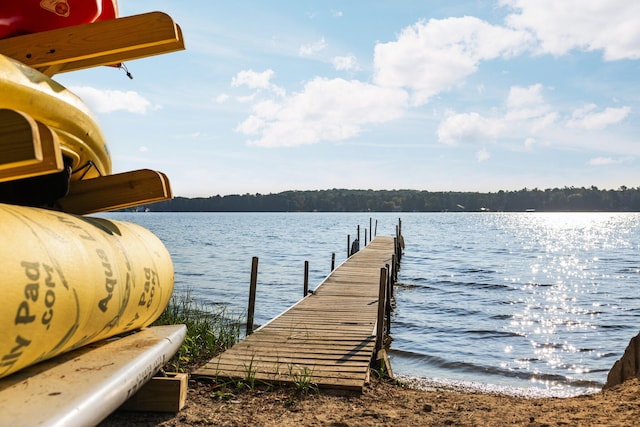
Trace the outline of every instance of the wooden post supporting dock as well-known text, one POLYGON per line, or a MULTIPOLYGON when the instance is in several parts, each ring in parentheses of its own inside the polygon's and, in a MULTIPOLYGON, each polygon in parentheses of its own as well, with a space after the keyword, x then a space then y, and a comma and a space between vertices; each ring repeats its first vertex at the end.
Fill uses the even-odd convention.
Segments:
POLYGON ((378 304, 376 330, 376 345, 375 347, 376 353, 383 349, 384 341, 384 325, 386 302, 387 276, 387 269, 384 267, 380 269, 380 273, 378 295, 378 304))
POLYGON ((257 283, 258 264, 259 260, 257 257, 253 257, 252 262, 252 266, 250 282, 250 287, 248 309, 246 329, 246 336, 253 334, 253 329, 255 306, 255 302, 257 283))
POLYGON ((351 242, 350 235, 347 235, 347 257, 348 259, 351 255, 351 242))
POLYGON ((308 293, 309 277, 309 262, 305 260, 304 267, 304 282, 303 297, 306 297, 308 293))

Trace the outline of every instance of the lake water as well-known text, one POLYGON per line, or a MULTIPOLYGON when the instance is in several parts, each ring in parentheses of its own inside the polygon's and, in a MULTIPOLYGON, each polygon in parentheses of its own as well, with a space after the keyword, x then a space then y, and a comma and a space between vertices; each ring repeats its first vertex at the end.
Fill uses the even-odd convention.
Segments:
POLYGON ((432 379, 438 382, 477 386, 501 390, 533 391, 545 395, 565 396, 597 390, 605 383, 607 373, 640 328, 640 213, 239 213, 111 213, 106 217, 139 223, 159 235, 171 253, 176 269, 176 290, 189 290, 195 297, 215 307, 225 307, 232 313, 243 316, 246 312, 252 256, 260 257, 255 319, 258 325, 266 322, 302 298, 305 260, 310 262, 309 287, 313 290, 331 271, 331 254, 336 253, 336 266, 346 258, 348 234, 354 240, 360 224, 362 242, 371 218, 378 235, 393 235, 400 217, 406 245, 395 294, 396 306, 392 319, 391 361, 395 374, 432 379))

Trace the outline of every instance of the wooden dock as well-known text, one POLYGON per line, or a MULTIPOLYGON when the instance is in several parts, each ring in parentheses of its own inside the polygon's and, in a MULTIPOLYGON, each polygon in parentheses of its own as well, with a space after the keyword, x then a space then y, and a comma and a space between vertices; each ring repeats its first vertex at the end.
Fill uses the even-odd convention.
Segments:
POLYGON ((395 238, 378 236, 369 245, 350 257, 330 274, 311 294, 208 363, 202 368, 194 372, 195 376, 213 378, 217 380, 232 379, 255 383, 277 383, 312 384, 320 388, 348 389, 361 391, 369 376, 371 362, 375 356, 379 293, 381 286, 381 269, 392 265, 395 260, 395 238))

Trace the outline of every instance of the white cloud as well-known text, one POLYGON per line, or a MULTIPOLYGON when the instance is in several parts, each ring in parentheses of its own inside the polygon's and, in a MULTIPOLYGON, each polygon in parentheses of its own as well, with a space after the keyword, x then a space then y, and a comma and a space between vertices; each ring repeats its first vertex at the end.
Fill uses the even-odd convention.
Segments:
POLYGON ((490 152, 484 148, 483 148, 476 153, 476 158, 479 163, 489 160, 491 156, 490 152))
POLYGON ((220 94, 215 98, 215 102, 220 104, 224 103, 229 99, 229 95, 227 94, 220 94))
POLYGON ((259 133, 265 125, 265 120, 256 115, 252 115, 244 120, 241 124, 237 126, 235 130, 246 135, 255 135, 259 133))
POLYGON ((597 108, 597 105, 593 103, 589 103, 579 108, 575 109, 571 116, 574 118, 587 116, 586 115, 597 108))
POLYGON ((231 86, 236 87, 245 86, 252 89, 256 89, 258 88, 265 89, 269 88, 271 84, 270 81, 275 74, 273 70, 268 69, 260 73, 250 70, 245 70, 241 71, 234 77, 232 79, 231 86))
POLYGON ((155 106, 148 100, 136 92, 132 91, 104 90, 86 86, 77 86, 68 88, 76 94, 89 106, 91 110, 97 113, 109 113, 117 111, 125 111, 139 114, 143 114, 152 109, 159 109, 161 106, 155 106))
POLYGON ((476 71, 481 61, 514 55, 521 52, 526 48, 531 36, 527 33, 493 25, 474 17, 467 16, 461 18, 435 19, 419 22, 402 30, 396 41, 376 44, 374 62, 375 72, 374 81, 381 86, 410 88, 413 92, 413 104, 418 105, 426 103, 430 97, 452 87, 476 71))
POLYGON ((528 87, 512 86, 510 90, 506 103, 507 107, 507 112, 504 118, 507 122, 515 124, 519 127, 528 129, 530 132, 535 133, 552 125, 557 119, 558 114, 552 110, 550 106, 546 103, 542 94, 543 86, 540 84, 535 84, 528 87))
POLYGON ((356 71, 360 69, 360 67, 356 58, 354 55, 348 55, 346 56, 337 56, 333 58, 332 62, 335 69, 341 71, 356 71))
MULTIPOLYGON (((233 86, 269 90, 281 98, 276 100, 258 100, 264 93, 258 91, 244 100, 252 103, 251 115, 236 127, 236 131, 252 137, 251 144, 265 146, 291 146, 315 143, 322 140, 341 140, 356 136, 368 125, 392 120, 406 114, 408 106, 421 106, 434 96, 461 84, 485 61, 503 59, 531 51, 562 54, 573 48, 594 49, 609 49, 609 45, 583 42, 598 39, 596 27, 589 26, 589 16, 600 25, 600 17, 590 12, 611 12, 612 8, 600 1, 592 0, 558 2, 547 0, 501 0, 501 4, 512 8, 513 13, 504 21, 510 26, 493 25, 472 16, 422 21, 404 28, 394 41, 376 44, 374 51, 374 70, 372 83, 315 77, 300 92, 290 96, 271 82, 275 74, 270 69, 260 73, 250 70, 240 72, 232 81, 233 86), (573 27, 570 10, 564 4, 573 4, 579 25, 573 27), (556 14, 564 19, 561 24, 556 14)), ((513 86, 501 107, 493 108, 490 113, 449 111, 437 128, 438 141, 447 144, 495 141, 503 138, 511 142, 524 141, 524 148, 529 149, 558 139, 563 126, 589 130, 600 129, 623 120, 630 112, 630 107, 610 108, 597 112, 594 105, 576 111, 570 119, 565 118, 544 100, 544 86, 540 83, 527 86, 513 86)), ((333 57, 332 63, 337 70, 352 71, 360 68, 354 55, 333 57)), ((312 56, 327 48, 325 38, 301 47, 298 53, 302 56, 312 56)), ((479 151, 478 159, 483 162, 490 153, 479 151)), ((481 84, 475 87, 480 95, 487 89, 481 84)))
POLYGON ((567 123, 568 128, 576 128, 588 130, 599 130, 620 122, 628 116, 631 110, 631 108, 627 106, 616 108, 607 107, 604 111, 598 112, 592 112, 598 107, 594 104, 589 104, 574 111, 571 118, 567 123))
POLYGON ((593 166, 607 166, 611 165, 620 164, 633 161, 633 157, 628 157, 615 159, 610 157, 598 157, 589 160, 588 165, 593 166))
MULTIPOLYGON (((631 108, 627 106, 616 108, 608 107, 600 110, 595 104, 588 104, 576 109, 570 114, 562 114, 546 102, 543 95, 544 88, 540 83, 525 87, 515 86, 511 87, 502 109, 495 108, 487 115, 477 112, 460 113, 448 111, 437 129, 438 140, 443 144, 452 145, 463 143, 485 143, 489 141, 503 141, 512 144, 519 140, 524 142, 523 149, 528 150, 538 147, 553 145, 573 147, 602 149, 601 139, 595 136, 595 131, 617 124, 626 118, 631 113, 631 108)), ((629 152, 631 146, 609 143, 606 147, 612 151, 629 152)), ((605 160, 599 159, 593 162, 602 162, 605 160)))
POLYGON ((257 96, 257 93, 252 93, 251 95, 245 96, 240 96, 235 99, 240 103, 249 103, 254 102, 257 96))
POLYGON ((253 106, 253 110, 256 116, 260 117, 266 120, 270 120, 275 119, 278 113, 282 109, 281 105, 272 100, 268 100, 257 103, 253 106))
POLYGON ((542 85, 538 83, 528 87, 523 87, 515 86, 511 87, 507 100, 507 106, 511 109, 517 109, 534 105, 541 105, 545 102, 541 93, 542 89, 542 85))
POLYGON ((437 132, 439 141, 449 145, 453 145, 463 142, 484 142, 506 136, 516 138, 521 138, 525 140, 525 148, 531 149, 535 140, 530 136, 550 127, 557 121, 558 113, 552 110, 551 106, 546 103, 542 94, 543 86, 539 84, 535 84, 528 87, 515 86, 511 87, 505 103, 506 107, 503 113, 496 113, 491 117, 486 117, 476 112, 466 113, 449 113, 439 126, 437 132))
POLYGON ((573 49, 604 50, 605 59, 640 58, 640 2, 624 0, 501 0, 501 4, 511 8, 513 12, 505 20, 506 26, 493 25, 472 16, 422 21, 403 29, 395 41, 376 44, 374 54, 374 83, 385 86, 411 89, 413 105, 422 105, 435 95, 458 85, 467 77, 476 72, 482 62, 516 55, 529 51, 562 55, 573 49))
POLYGON ((301 92, 288 97, 280 102, 266 101, 254 105, 253 114, 236 128, 237 132, 258 137, 248 142, 253 145, 273 147, 280 146, 292 146, 316 143, 320 141, 337 141, 357 136, 365 125, 388 122, 404 115, 407 107, 407 93, 401 90, 381 87, 362 82, 339 79, 316 78, 306 84, 301 92))
POLYGON ((301 46, 299 49, 299 55, 303 57, 308 57, 320 52, 326 48, 327 44, 323 36, 321 39, 313 43, 301 46))
POLYGON ((469 113, 451 114, 440 124, 437 131, 438 138, 440 142, 450 145, 454 145, 460 142, 484 142, 495 139, 502 131, 503 125, 499 120, 486 118, 475 112, 469 113))
POLYGON ((573 49, 592 50, 603 50, 605 60, 634 59, 640 58, 640 2, 631 0, 501 0, 501 4, 512 8, 515 12, 506 17, 506 23, 513 28, 532 32, 539 41, 541 53, 549 53, 555 55, 563 55, 573 49))
POLYGON ((150 149, 146 146, 140 146, 138 149, 138 151, 142 153, 150 151, 148 150, 150 149))
MULTIPOLYGON (((285 96, 286 94, 284 89, 276 85, 271 83, 271 79, 275 76, 274 70, 268 69, 262 72, 258 72, 251 70, 244 70, 237 73, 235 77, 232 78, 231 87, 246 87, 250 89, 264 90, 268 90, 279 96, 285 96)), ((246 97, 237 98, 239 102, 248 102, 254 100, 255 94, 246 97)))

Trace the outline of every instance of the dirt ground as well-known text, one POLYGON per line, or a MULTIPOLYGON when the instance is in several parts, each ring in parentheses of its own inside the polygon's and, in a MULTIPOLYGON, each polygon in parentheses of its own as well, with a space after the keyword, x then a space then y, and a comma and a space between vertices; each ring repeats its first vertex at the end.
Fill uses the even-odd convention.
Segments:
POLYGON ((624 426, 637 425, 640 414, 640 382, 637 378, 600 393, 568 398, 529 398, 473 392, 415 390, 390 381, 375 379, 366 386, 363 394, 323 391, 303 394, 294 389, 252 390, 231 393, 204 382, 190 380, 187 404, 178 414, 143 413, 118 411, 104 421, 100 427, 143 426, 277 426, 281 427, 294 426, 480 426, 624 426))

